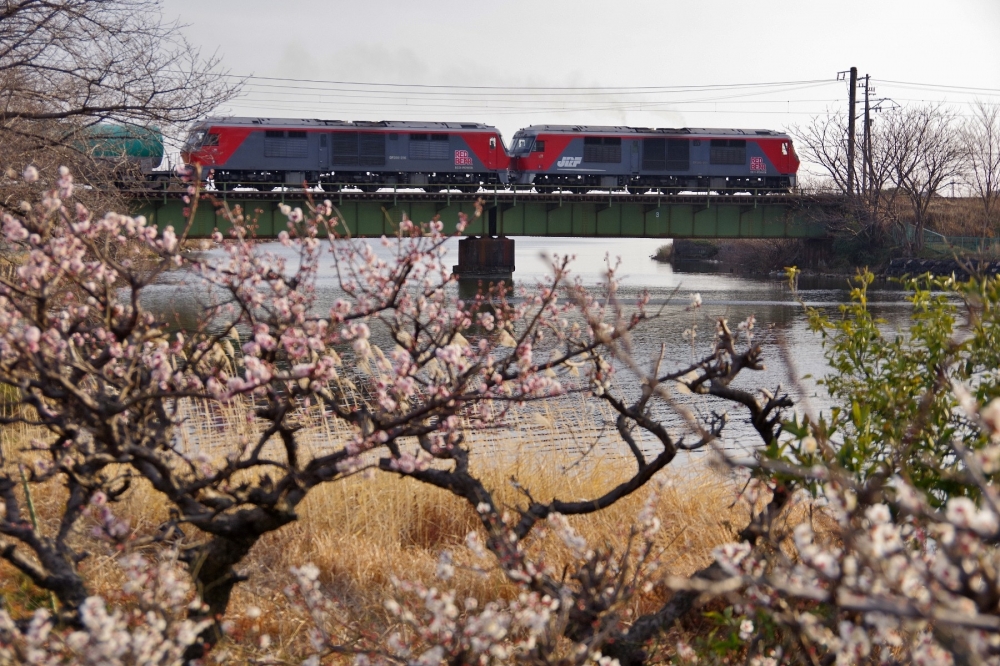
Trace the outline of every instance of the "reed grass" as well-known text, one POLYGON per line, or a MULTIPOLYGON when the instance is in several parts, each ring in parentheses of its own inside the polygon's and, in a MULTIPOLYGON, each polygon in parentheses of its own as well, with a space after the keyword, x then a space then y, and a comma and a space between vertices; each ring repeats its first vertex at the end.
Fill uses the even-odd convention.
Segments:
MULTIPOLYGON (((358 475, 313 489, 298 511, 300 520, 262 538, 242 565, 250 580, 238 587, 231 604, 232 645, 228 648, 248 659, 259 636, 266 633, 288 654, 294 654, 304 639, 304 619, 288 602, 283 589, 293 581, 288 567, 311 562, 320 567, 322 583, 343 608, 343 625, 383 633, 392 623, 382 604, 393 592, 392 577, 452 588, 461 596, 474 596, 481 600, 512 597, 518 590, 488 561, 480 561, 463 546, 468 532, 481 529, 472 507, 445 491, 380 471, 369 477, 358 475), (457 565, 457 575, 446 583, 434 579, 436 566, 441 551, 450 550, 457 565), (264 611, 256 620, 247 615, 251 606, 264 611)), ((629 477, 635 465, 611 426, 611 415, 576 395, 513 409, 503 430, 466 430, 472 469, 508 510, 525 503, 512 478, 539 500, 593 498, 629 477)), ((710 563, 712 548, 731 539, 749 520, 749 507, 736 501, 733 481, 703 464, 680 461, 658 475, 657 482, 603 511, 570 519, 575 529, 594 547, 624 548, 637 514, 654 486, 660 487, 657 509, 663 527, 657 538, 664 574, 687 575, 710 563)), ((246 419, 249 404, 235 403, 225 407, 188 405, 185 426, 179 435, 179 447, 221 457, 257 434, 257 426, 246 419)), ((90 537, 85 523, 74 538, 93 555, 80 565, 93 592, 113 599, 121 579, 112 549, 90 537)), ((150 534, 168 515, 168 504, 140 479, 117 506, 116 513, 128 519, 136 534, 150 534)), ((331 449, 351 433, 345 425, 314 407, 303 415, 302 439, 313 454, 331 449)), ((26 610, 46 604, 46 598, 7 565, 0 565, 0 593, 14 609, 26 610)), ((526 541, 529 553, 559 572, 575 557, 556 536, 541 528, 526 541)), ((39 434, 13 425, 0 432, 5 465, 27 460, 38 453, 25 452, 26 444, 39 434)), ((35 488, 35 500, 43 526, 53 529, 65 492, 54 482, 35 488)), ((667 591, 656 588, 636 601, 634 613, 647 612, 666 599, 667 591)), ((655 446, 637 433, 641 447, 655 446)), ((189 541, 199 537, 187 527, 189 541)))

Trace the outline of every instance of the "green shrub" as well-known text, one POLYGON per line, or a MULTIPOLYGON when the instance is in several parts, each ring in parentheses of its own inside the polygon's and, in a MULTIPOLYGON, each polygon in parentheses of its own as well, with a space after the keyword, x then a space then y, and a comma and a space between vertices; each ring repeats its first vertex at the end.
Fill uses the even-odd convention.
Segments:
MULTIPOLYGON (((963 407, 963 400, 972 399, 985 406, 1000 395, 1000 277, 979 278, 960 283, 952 279, 926 276, 906 281, 912 310, 905 328, 893 330, 869 310, 868 289, 874 276, 866 271, 858 274, 849 305, 840 306, 840 317, 832 318, 807 307, 811 330, 821 334, 831 372, 820 381, 837 405, 815 424, 795 419, 785 425, 795 439, 771 446, 766 456, 805 465, 832 463, 864 482, 876 476, 887 479, 899 474, 916 488, 927 490, 939 503, 959 494, 978 495, 956 451, 956 445, 974 452, 984 450, 991 441, 979 415, 963 407)), ((999 471, 993 461, 985 461, 984 470, 990 474, 999 471)))

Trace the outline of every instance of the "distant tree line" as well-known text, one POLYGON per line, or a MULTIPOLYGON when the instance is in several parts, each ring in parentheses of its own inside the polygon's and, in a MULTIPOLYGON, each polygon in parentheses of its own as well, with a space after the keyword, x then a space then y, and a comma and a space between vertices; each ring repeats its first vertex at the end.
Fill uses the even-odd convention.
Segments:
POLYGON ((825 186, 839 193, 851 195, 851 214, 842 231, 856 236, 865 243, 884 244, 891 236, 901 241, 909 253, 923 249, 924 230, 929 227, 931 202, 949 185, 957 184, 979 202, 974 228, 984 237, 994 235, 1000 220, 1000 110, 996 105, 981 101, 974 104, 972 117, 962 119, 952 110, 941 105, 916 105, 885 111, 870 126, 870 142, 857 153, 853 167, 856 177, 849 192, 848 131, 846 118, 839 115, 816 116, 808 125, 795 129, 802 158, 822 168, 825 186), (912 223, 912 233, 907 233, 907 225, 912 223))

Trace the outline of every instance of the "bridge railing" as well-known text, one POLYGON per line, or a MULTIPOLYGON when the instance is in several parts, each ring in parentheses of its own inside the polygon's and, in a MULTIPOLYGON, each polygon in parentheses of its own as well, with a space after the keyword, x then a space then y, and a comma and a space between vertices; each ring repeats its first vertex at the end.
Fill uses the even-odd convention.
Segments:
MULTIPOLYGON (((605 187, 599 186, 567 186, 532 184, 434 184, 430 185, 328 182, 298 185, 281 182, 236 183, 209 179, 201 184, 204 191, 231 194, 287 193, 338 194, 376 194, 386 196, 396 196, 408 194, 469 194, 496 197, 583 195, 634 196, 700 196, 713 195, 744 196, 752 198, 773 195, 789 196, 800 192, 786 188, 729 188, 719 189, 680 187, 626 186, 605 187)), ((185 186, 178 180, 161 180, 136 189, 161 191, 182 190, 185 186)))

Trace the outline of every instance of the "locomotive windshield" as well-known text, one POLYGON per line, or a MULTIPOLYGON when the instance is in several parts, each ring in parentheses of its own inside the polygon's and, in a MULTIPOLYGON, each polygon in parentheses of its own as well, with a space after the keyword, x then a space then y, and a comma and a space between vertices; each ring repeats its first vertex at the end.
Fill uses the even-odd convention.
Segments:
POLYGON ((184 146, 184 150, 189 151, 193 151, 202 145, 206 135, 206 130, 198 130, 192 131, 188 136, 184 146))
POLYGON ((528 155, 531 151, 534 141, 534 136, 517 134, 512 140, 511 148, 510 152, 512 156, 528 155))

